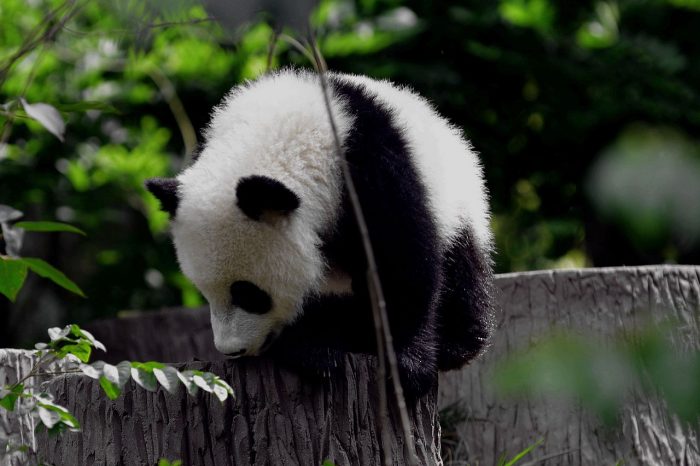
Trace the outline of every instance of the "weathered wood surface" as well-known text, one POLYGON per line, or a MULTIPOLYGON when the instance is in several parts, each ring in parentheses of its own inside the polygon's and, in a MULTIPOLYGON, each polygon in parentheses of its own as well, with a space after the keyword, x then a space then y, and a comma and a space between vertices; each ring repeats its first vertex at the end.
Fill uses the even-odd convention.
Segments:
MULTIPOLYGON (((237 399, 220 403, 212 395, 200 392, 196 397, 188 397, 183 389, 179 396, 172 396, 161 390, 152 394, 129 382, 121 397, 114 401, 107 400, 96 382, 85 377, 73 376, 51 381, 51 390, 58 394, 57 399, 74 413, 83 427, 83 433, 65 433, 59 438, 39 435, 39 451, 44 459, 56 465, 155 465, 159 458, 181 459, 185 465, 212 466, 243 465, 301 465, 319 466, 328 458, 338 466, 379 465, 384 446, 390 448, 394 465, 405 465, 404 442, 395 413, 392 413, 392 445, 382 446, 378 426, 374 358, 363 356, 348 356, 344 377, 312 385, 263 358, 198 363, 188 366, 216 373, 232 384, 237 399)), ((439 453, 439 429, 434 392, 409 409, 420 465, 441 465, 439 453)))
POLYGON ((135 312, 126 317, 114 319, 106 319, 93 322, 85 326, 108 349, 107 353, 96 351, 95 358, 111 363, 117 363, 123 360, 153 360, 162 362, 211 361, 220 360, 225 357, 214 348, 208 306, 196 309, 188 309, 178 308, 153 311, 135 312))
POLYGON ((550 459, 542 464, 613 466, 621 459, 624 465, 663 465, 700 466, 700 444, 697 426, 689 426, 668 415, 658 400, 637 396, 624 410, 621 430, 605 433, 598 421, 577 408, 550 400, 506 401, 498 398, 489 384, 489 373, 499 359, 520 351, 557 328, 605 339, 624 329, 631 330, 674 318, 679 324, 674 338, 679 351, 700 349, 700 266, 651 266, 642 267, 531 272, 500 275, 497 280, 502 308, 492 348, 483 358, 460 372, 442 373, 439 391, 439 405, 443 407, 461 399, 471 418, 461 425, 457 432, 466 447, 470 464, 493 465, 502 453, 515 454, 542 438, 544 442, 526 457, 530 460, 570 452, 550 459))
MULTIPOLYGON (((34 426, 33 419, 29 414, 19 415, 0 409, 0 450, 4 447, 4 442, 9 442, 14 445, 31 444, 34 439, 32 434, 34 426)), ((0 386, 13 384, 20 380, 29 373, 34 363, 34 359, 30 353, 22 350, 0 349, 0 386)), ((26 463, 28 459, 22 452, 15 452, 4 456, 0 452, 0 466, 18 466, 26 463)))
MULTIPOLYGON (((9 412, 0 408, 0 466, 17 466, 36 463, 35 459, 20 451, 13 451, 9 454, 3 455, 7 443, 16 446, 23 445, 36 446, 34 433, 35 423, 30 413, 17 411, 9 412)), ((29 374, 36 361, 34 354, 30 351, 14 349, 0 349, 0 387, 13 384, 22 379, 29 374)), ((48 371, 60 371, 64 366, 59 362, 55 362, 46 367, 48 371)), ((28 380, 26 384, 35 383, 35 380, 28 380)))
MULTIPOLYGON (((534 459, 557 455, 541 464, 588 465, 612 465, 622 459, 625 465, 700 465, 698 431, 668 416, 658 401, 641 398, 626 408, 620 432, 604 432, 596 421, 577 408, 549 400, 505 401, 496 397, 487 375, 500 358, 521 350, 559 327, 605 338, 623 329, 635 329, 673 316, 680 323, 676 338, 679 350, 697 350, 700 346, 700 267, 654 266, 646 267, 533 272, 501 275, 497 279, 502 307, 492 349, 483 358, 461 371, 441 375, 438 403, 442 408, 459 399, 469 409, 470 419, 461 425, 458 433, 468 451, 471 465, 493 465, 501 454, 518 452, 541 438, 545 441, 527 458, 534 459)), ((141 454, 149 462, 158 455, 191 459, 191 464, 212 464, 223 454, 244 460, 240 464, 262 464, 275 451, 298 453, 304 446, 321 460, 327 454, 339 464, 378 464, 377 432, 374 423, 374 385, 368 365, 353 358, 361 373, 322 387, 304 386, 293 374, 282 374, 267 361, 243 361, 227 368, 219 361, 203 365, 232 382, 240 397, 222 408, 211 397, 173 398, 162 392, 151 394, 137 388, 114 402, 108 401, 91 381, 56 381, 55 388, 64 393, 64 401, 83 404, 78 418, 95 416, 99 424, 86 424, 84 437, 72 435, 64 445, 48 441, 44 446, 54 455, 68 455, 70 451, 79 451, 78 460, 58 464, 101 464, 98 458, 130 458, 125 464, 152 464, 131 459, 141 454), (364 459, 351 445, 372 438, 371 448, 364 459), (340 431, 327 427, 340 421, 340 431), (263 447, 264 442, 275 442, 275 446, 263 447), (187 425, 182 431, 175 425, 187 425)), ((174 312, 166 311, 128 320, 125 332, 118 323, 105 321, 89 327, 111 350, 106 356, 113 362, 125 359, 176 361, 217 359, 205 311, 174 312), (140 319, 153 319, 150 327, 140 319)), ((429 405, 414 414, 417 430, 436 439, 434 418, 429 405)), ((436 447, 425 443, 424 451, 434 455, 436 447)), ((316 464, 320 463, 294 462, 269 464, 316 464)))

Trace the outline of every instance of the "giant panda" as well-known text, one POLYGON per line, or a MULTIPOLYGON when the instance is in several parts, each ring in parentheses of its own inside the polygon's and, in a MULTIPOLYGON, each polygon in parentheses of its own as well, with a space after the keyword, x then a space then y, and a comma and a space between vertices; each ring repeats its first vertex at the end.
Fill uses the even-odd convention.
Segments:
MULTIPOLYGON (((280 363, 307 374, 328 374, 343 364, 347 352, 374 353, 376 348, 367 281, 367 264, 358 227, 344 182, 318 74, 287 68, 234 88, 214 110, 202 149, 194 162, 174 179, 149 179, 145 185, 170 215, 172 237, 181 269, 208 300, 216 349, 233 357, 269 354, 280 363)), ((328 73, 327 77, 330 106, 368 227, 383 291, 403 388, 409 395, 422 396, 436 381, 437 371, 459 368, 479 354, 487 344, 493 325, 491 252, 492 248, 487 194, 478 157, 461 134, 425 100, 407 88, 361 76, 328 73)))

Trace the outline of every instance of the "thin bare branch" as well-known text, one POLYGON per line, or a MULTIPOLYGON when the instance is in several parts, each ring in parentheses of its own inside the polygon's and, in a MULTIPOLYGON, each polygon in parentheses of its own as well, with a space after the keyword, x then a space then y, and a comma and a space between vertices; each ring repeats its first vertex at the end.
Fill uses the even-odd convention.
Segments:
MULTIPOLYGON (((157 23, 151 23, 141 28, 146 30, 150 29, 154 29, 172 27, 188 26, 217 21, 214 17, 208 16, 210 17, 178 21, 174 21, 157 23)), ((95 31, 81 31, 64 25, 63 30, 72 34, 80 36, 109 36, 117 34, 133 34, 134 29, 122 29, 118 28, 95 31)))
POLYGON ((177 94, 175 87, 168 77, 159 68, 153 67, 147 72, 158 87, 162 95, 169 107, 178 125, 183 141, 185 148, 185 164, 189 161, 197 146, 197 139, 196 132, 186 111, 182 102, 177 94))
POLYGON ((272 64, 276 47, 280 34, 278 29, 274 27, 268 48, 268 51, 266 63, 266 73, 271 71, 272 67, 272 64))
POLYGON ((11 69, 19 60, 32 51, 39 45, 52 40, 61 29, 75 16, 85 3, 77 4, 76 0, 67 0, 60 6, 48 13, 40 23, 33 31, 29 33, 28 38, 17 51, 6 60, 0 71, 0 88, 2 87, 11 69), (67 11, 58 21, 56 19, 62 11, 67 9, 67 11))
MULTIPOLYGON (((341 165, 344 180, 356 220, 358 224, 368 265, 367 276, 377 337, 377 347, 379 363, 378 370, 378 378, 380 390, 380 402, 383 393, 386 398, 386 377, 384 361, 388 361, 403 433, 408 451, 407 457, 411 466, 417 466, 417 461, 413 443, 409 418, 399 376, 398 364, 389 325, 385 299, 383 293, 378 269, 365 218, 349 165, 344 155, 343 148, 332 111, 328 89, 326 63, 322 58, 316 41, 312 31, 311 36, 311 48, 313 52, 315 66, 318 71, 327 112, 334 138, 336 153, 341 165)), ((390 464, 390 452, 385 451, 385 463, 390 464)), ((385 405, 381 417, 387 419, 388 411, 385 405)), ((383 442, 388 445, 384 436, 386 428, 382 431, 383 442)))
POLYGON ((294 48, 305 56, 314 67, 317 68, 317 64, 314 57, 313 53, 305 46, 300 42, 294 38, 286 34, 280 34, 279 39, 283 40, 288 43, 294 48))

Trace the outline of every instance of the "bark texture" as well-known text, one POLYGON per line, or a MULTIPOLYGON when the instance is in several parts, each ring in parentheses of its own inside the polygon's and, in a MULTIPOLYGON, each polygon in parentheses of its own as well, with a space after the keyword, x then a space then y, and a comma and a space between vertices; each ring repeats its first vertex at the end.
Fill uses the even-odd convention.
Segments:
MULTIPOLYGON (((174 398, 161 390, 153 394, 130 384, 121 398, 110 402, 91 379, 72 377, 51 381, 57 401, 67 405, 83 424, 83 433, 39 440, 40 451, 55 465, 103 464, 154 465, 160 457, 183 460, 185 465, 319 465, 327 458, 339 465, 378 465, 381 452, 377 423, 373 358, 349 356, 344 378, 313 385, 279 369, 265 359, 243 360, 234 364, 223 361, 213 347, 207 311, 162 312, 126 319, 98 322, 88 327, 110 350, 103 358, 115 363, 123 359, 175 361, 207 360, 187 366, 217 373, 233 385, 238 399, 221 404, 208 394, 188 398, 184 392, 174 398)), ((468 454, 470 465, 493 465, 502 454, 512 455, 543 438, 543 442, 521 464, 568 465, 613 465, 622 460, 624 465, 699 465, 700 461, 698 426, 688 426, 668 414, 659 400, 635 396, 624 412, 621 430, 604 431, 598 422, 576 407, 546 399, 509 401, 498 398, 489 382, 489 372, 500 358, 519 352, 555 329, 567 329, 602 338, 674 317, 679 324, 674 340, 679 351, 700 350, 700 267, 653 266, 647 267, 534 272, 502 275, 496 279, 502 307, 491 350, 463 371, 442 374, 438 397, 440 408, 459 402, 468 409, 469 420, 460 424, 455 435, 468 454)), ((435 408, 430 397, 410 410, 421 464, 440 464, 435 408)), ((26 356, 6 349, 0 352, 0 383, 9 383, 31 365, 26 356)), ((403 441, 395 423, 395 443, 391 446, 395 464, 403 464, 403 441)), ((0 427, 18 434, 17 425, 0 416, 0 427)))
POLYGON ((123 318, 98 320, 84 327, 106 346, 107 352, 96 350, 93 359, 105 361, 109 363, 117 363, 123 360, 152 360, 173 363, 197 360, 202 361, 215 361, 225 358, 214 346, 208 307, 194 309, 173 308, 156 311, 134 312, 123 318))
MULTIPOLYGON (((328 458, 337 466, 379 465, 383 447, 390 448, 394 465, 406 465, 405 442, 401 434, 396 413, 391 413, 391 445, 382 447, 377 414, 376 384, 374 378, 374 358, 352 355, 347 358, 344 376, 317 383, 310 383, 262 358, 192 364, 187 367, 215 372, 231 384, 237 398, 221 403, 212 395, 200 392, 196 397, 190 397, 182 390, 178 396, 172 396, 160 389, 156 392, 148 392, 130 382, 121 397, 109 402, 95 380, 77 376, 62 377, 51 382, 51 391, 57 394, 57 401, 73 412, 83 427, 82 433, 65 433, 58 437, 39 436, 39 450, 43 460, 56 465, 155 465, 160 458, 181 459, 185 465, 212 466, 243 465, 302 465, 319 466, 328 458)), ((410 408, 415 445, 421 465, 440 465, 439 430, 435 396, 434 392, 410 408)))
MULTIPOLYGON (((10 453, 3 455, 8 444, 15 447, 23 445, 29 446, 35 449, 36 441, 34 430, 36 426, 33 418, 29 413, 16 407, 14 411, 10 412, 0 408, 0 466, 17 466, 36 463, 34 457, 12 448, 10 453)), ((34 354, 30 351, 14 349, 0 349, 0 387, 14 384, 29 374, 36 361, 34 354)), ((63 365, 59 362, 55 362, 47 366, 46 370, 54 372, 63 369, 63 365)), ((25 386, 39 382, 32 378, 25 381, 25 386)))
POLYGON ((528 461, 550 458, 541 465, 614 465, 622 459, 624 465, 700 465, 698 425, 687 425, 667 413, 660 400, 634 394, 623 412, 621 429, 612 432, 601 429, 600 423, 577 407, 547 399, 509 401, 498 398, 489 382, 489 374, 496 362, 508 355, 521 351, 557 328, 608 339, 617 332, 639 328, 674 318, 679 324, 673 340, 679 351, 697 351, 700 347, 700 266, 650 266, 646 267, 549 271, 507 274, 497 277, 497 287, 500 291, 501 312, 492 347, 482 358, 461 371, 441 374, 438 401, 442 408, 459 401, 468 411, 468 420, 459 426, 456 433, 467 453, 469 464, 493 465, 503 453, 511 456, 542 438, 544 442, 527 457, 528 461))

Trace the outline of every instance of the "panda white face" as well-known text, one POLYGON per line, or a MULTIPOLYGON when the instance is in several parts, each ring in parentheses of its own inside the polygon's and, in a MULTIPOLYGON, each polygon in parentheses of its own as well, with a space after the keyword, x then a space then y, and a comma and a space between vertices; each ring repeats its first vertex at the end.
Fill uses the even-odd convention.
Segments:
POLYGON ((300 198, 281 182, 267 176, 253 175, 241 178, 235 184, 235 190, 210 191, 205 195, 196 169, 184 173, 179 179, 178 193, 180 198, 177 214, 172 223, 172 235, 182 271, 203 294, 209 303, 216 348, 223 353, 235 356, 260 354, 298 315, 305 295, 316 288, 323 269, 323 262, 316 246, 318 240, 299 212, 300 198))

